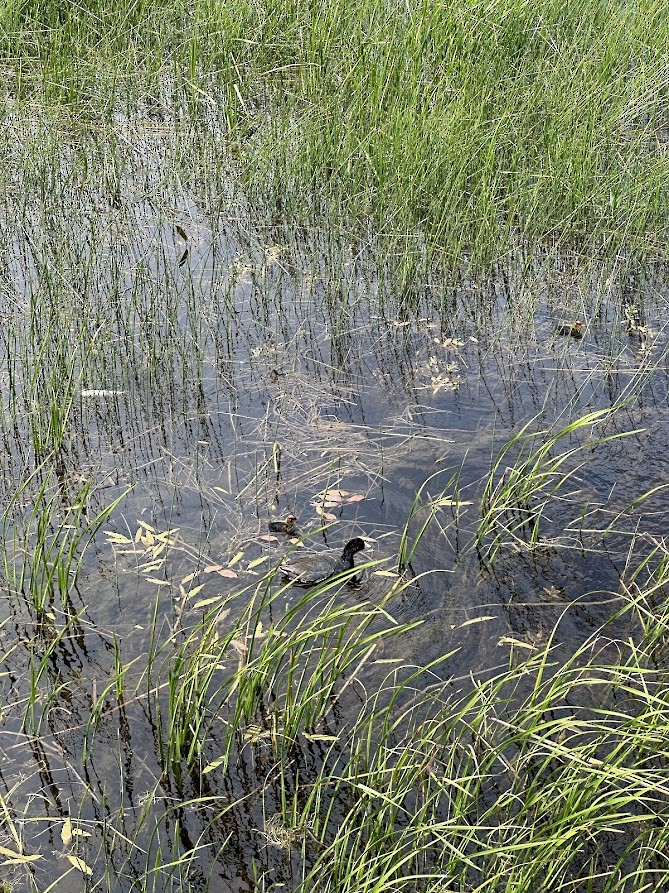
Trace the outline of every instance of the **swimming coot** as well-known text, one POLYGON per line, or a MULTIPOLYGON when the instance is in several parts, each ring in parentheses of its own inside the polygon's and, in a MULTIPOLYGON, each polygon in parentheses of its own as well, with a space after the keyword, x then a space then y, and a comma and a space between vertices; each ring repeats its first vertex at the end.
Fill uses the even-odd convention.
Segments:
POLYGON ((296 583, 303 585, 312 585, 323 581, 353 568, 355 554, 365 549, 365 543, 361 538, 357 537, 347 542, 341 554, 335 551, 328 551, 297 558, 291 562, 280 565, 280 570, 296 583))
POLYGON ((270 521, 268 527, 269 531, 275 533, 283 533, 291 535, 295 534, 297 530, 297 518, 294 514, 289 514, 284 521, 270 521))

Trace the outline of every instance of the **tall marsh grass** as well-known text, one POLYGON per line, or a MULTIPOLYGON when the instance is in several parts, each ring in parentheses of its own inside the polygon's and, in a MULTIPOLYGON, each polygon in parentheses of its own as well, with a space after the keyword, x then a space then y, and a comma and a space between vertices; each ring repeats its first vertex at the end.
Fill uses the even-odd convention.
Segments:
POLYGON ((318 209, 369 222, 400 246, 424 236, 452 267, 464 261, 489 264, 513 249, 566 244, 613 253, 621 247, 663 253, 667 231, 669 157, 666 148, 669 23, 662 0, 623 5, 609 0, 495 0, 436 4, 428 0, 399 4, 368 0, 355 4, 332 0, 314 6, 306 0, 178 4, 155 1, 143 3, 98 4, 7 3, 1 14, 0 58, 4 58, 8 93, 107 109, 144 91, 154 94, 170 115, 172 102, 185 102, 206 117, 215 109, 220 112, 231 155, 240 165, 250 195, 291 217, 318 209), (167 90, 155 86, 169 75, 167 90))

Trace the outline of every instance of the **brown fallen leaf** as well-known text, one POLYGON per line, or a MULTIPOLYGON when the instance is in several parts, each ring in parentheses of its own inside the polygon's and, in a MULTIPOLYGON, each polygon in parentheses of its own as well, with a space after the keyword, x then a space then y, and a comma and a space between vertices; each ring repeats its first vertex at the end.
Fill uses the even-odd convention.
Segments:
POLYGON ((237 653, 241 656, 245 656, 248 652, 248 648, 246 644, 238 639, 231 639, 230 644, 237 653))
POLYGON ((317 514, 321 516, 321 518, 327 520, 332 521, 336 521, 337 517, 333 514, 329 512, 324 511, 321 506, 314 506, 315 510, 317 514))
POLYGON ((365 496, 361 494, 356 494, 346 499, 346 503, 356 503, 365 499, 365 496))
POLYGON ((203 569, 203 573, 207 574, 219 571, 223 569, 223 565, 217 564, 219 565, 209 565, 203 569))
POLYGON ((67 854, 66 858, 69 860, 72 865, 84 874, 90 876, 93 874, 92 868, 86 864, 83 860, 75 856, 67 854))
POLYGON ((228 568, 224 568, 217 571, 220 576, 228 578, 237 578, 238 574, 234 571, 228 568))
POLYGON ((266 542, 277 542, 278 540, 279 539, 275 536, 268 534, 263 534, 258 537, 259 540, 266 542))

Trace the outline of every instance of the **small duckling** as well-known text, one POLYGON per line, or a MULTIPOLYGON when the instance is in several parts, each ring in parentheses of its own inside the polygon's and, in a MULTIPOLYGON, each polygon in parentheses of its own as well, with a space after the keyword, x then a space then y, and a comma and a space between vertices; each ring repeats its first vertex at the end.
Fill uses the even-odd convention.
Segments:
POLYGON ((556 335, 563 336, 569 336, 577 340, 581 340, 583 336, 583 332, 585 325, 582 321, 578 320, 570 323, 564 324, 558 327, 556 331, 556 335))
POLYGON ((290 514, 282 521, 270 521, 268 525, 269 531, 273 533, 281 533, 293 536, 297 531, 297 523, 298 519, 294 514, 290 514))

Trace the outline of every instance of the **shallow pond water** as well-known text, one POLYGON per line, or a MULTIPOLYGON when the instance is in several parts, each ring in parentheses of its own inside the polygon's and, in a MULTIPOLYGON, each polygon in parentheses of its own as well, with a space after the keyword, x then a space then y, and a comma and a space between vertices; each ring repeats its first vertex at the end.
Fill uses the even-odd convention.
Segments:
MULTIPOLYGON (((669 289, 662 269, 635 280, 613 271, 600 278, 568 255, 504 264, 485 281, 447 282, 430 266, 403 291, 394 261, 376 241, 362 247, 344 233, 273 226, 256 219, 227 177, 206 188, 178 181, 160 133, 144 133, 125 155, 113 183, 89 181, 75 159, 87 149, 68 144, 52 156, 51 191, 28 188, 18 210, 6 203, 0 374, 4 401, 5 597, 0 601, 3 707, 3 783, 27 852, 42 858, 12 872, 16 888, 44 887, 60 875, 59 889, 81 889, 82 863, 105 888, 259 890, 258 872, 272 884, 298 885, 297 864, 267 831, 277 805, 264 779, 274 770, 267 754, 248 745, 227 774, 165 773, 161 719, 155 712, 164 694, 146 662, 160 661, 217 598, 249 588, 288 551, 305 548, 283 536, 267 540, 267 521, 294 511, 306 546, 339 548, 354 535, 368 539, 371 565, 361 585, 338 592, 340 605, 382 605, 393 621, 411 627, 386 640, 330 714, 324 729, 334 734, 396 667, 423 666, 442 657, 437 674, 459 691, 509 664, 514 648, 531 652, 551 640, 563 660, 612 619, 620 607, 621 585, 664 535, 664 489, 669 459, 665 323, 669 289), (486 480, 496 484, 530 441, 517 441, 496 469, 496 455, 528 425, 537 445, 564 428, 550 455, 571 451, 562 469, 572 473, 554 493, 555 468, 536 497, 547 502, 534 543, 525 527, 512 532, 513 505, 478 542, 486 480), (83 562, 65 568, 66 592, 55 583, 39 607, 35 599, 60 545, 118 498, 112 511, 73 551, 83 562), (208 795, 230 799, 230 811, 209 825, 206 804, 191 812, 182 803, 208 795), (415 545, 404 579, 412 584, 384 603, 398 571, 398 550, 415 545), (556 326, 578 317, 587 323, 583 339, 555 336, 556 326), (195 851, 184 878, 168 856, 195 851), (568 431, 574 420, 615 405, 616 411, 568 431), (76 820, 79 838, 62 834, 69 816, 76 820), (631 331, 623 306, 639 314, 631 331), (125 696, 114 695, 120 665, 125 696)), ((313 740, 296 758, 305 774, 325 759, 323 745, 313 740)), ((286 587, 271 606, 279 614, 301 603, 305 591, 286 587)), ((612 638, 631 634, 626 616, 606 629, 612 638)))

